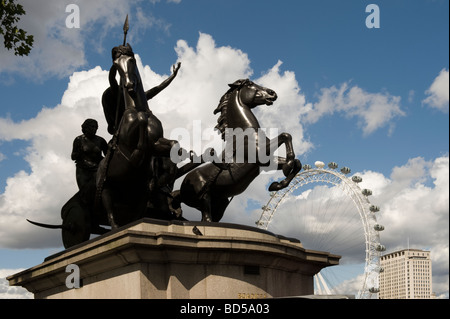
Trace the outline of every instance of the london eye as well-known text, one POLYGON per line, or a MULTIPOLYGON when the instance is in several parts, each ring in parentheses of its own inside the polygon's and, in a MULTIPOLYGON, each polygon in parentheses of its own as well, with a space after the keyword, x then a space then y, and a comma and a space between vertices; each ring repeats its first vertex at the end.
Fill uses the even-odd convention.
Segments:
POLYGON ((263 206, 261 216, 256 223, 259 228, 276 232, 283 231, 283 235, 299 238, 305 248, 330 252, 342 256, 339 266, 325 268, 315 276, 315 294, 354 294, 356 299, 369 299, 376 298, 379 291, 378 277, 382 269, 380 265, 380 257, 385 248, 380 242, 380 233, 385 228, 377 222, 377 213, 381 208, 370 203, 369 198, 373 192, 369 189, 361 189, 358 184, 362 182, 362 178, 356 175, 349 177, 351 172, 350 168, 344 167, 338 170, 338 165, 333 162, 329 163, 327 169, 322 161, 316 161, 314 168, 310 165, 304 165, 303 170, 293 179, 288 187, 279 191, 271 193, 267 204, 263 206), (356 291, 350 289, 348 283, 350 279, 345 277, 347 273, 358 274, 358 280, 354 280, 353 287, 356 291))

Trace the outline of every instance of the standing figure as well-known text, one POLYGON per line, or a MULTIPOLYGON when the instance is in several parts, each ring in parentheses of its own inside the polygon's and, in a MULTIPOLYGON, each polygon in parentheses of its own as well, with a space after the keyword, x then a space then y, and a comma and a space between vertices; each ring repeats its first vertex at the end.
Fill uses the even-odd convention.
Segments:
POLYGON ((107 153, 108 147, 106 140, 101 137, 96 135, 98 128, 98 122, 93 119, 88 119, 81 125, 83 134, 74 139, 71 157, 76 163, 76 178, 78 186, 80 190, 90 182, 95 182, 95 178, 99 163, 107 153))

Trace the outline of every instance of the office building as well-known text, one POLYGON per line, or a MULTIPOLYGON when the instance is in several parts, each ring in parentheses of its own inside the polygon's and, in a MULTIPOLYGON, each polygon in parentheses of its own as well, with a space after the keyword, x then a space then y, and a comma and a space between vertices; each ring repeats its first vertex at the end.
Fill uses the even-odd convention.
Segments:
POLYGON ((429 251, 414 249, 407 249, 387 254, 381 257, 381 264, 382 272, 380 272, 379 281, 380 290, 378 295, 380 299, 431 299, 433 295, 432 292, 432 264, 429 251))

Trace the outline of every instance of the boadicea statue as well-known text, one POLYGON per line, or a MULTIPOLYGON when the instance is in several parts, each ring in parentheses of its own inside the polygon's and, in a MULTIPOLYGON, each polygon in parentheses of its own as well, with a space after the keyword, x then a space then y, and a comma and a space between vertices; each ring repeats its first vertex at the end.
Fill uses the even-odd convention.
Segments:
POLYGON ((275 191, 288 186, 302 166, 293 151, 292 138, 288 133, 283 133, 270 141, 262 131, 252 109, 260 105, 273 105, 278 95, 272 90, 258 85, 247 79, 236 80, 221 99, 218 107, 214 110, 214 114, 220 114, 216 128, 221 132, 227 146, 220 156, 213 150, 208 150, 198 158, 195 153, 181 149, 177 141, 164 138, 162 123, 149 108, 148 101, 159 93, 173 81, 181 67, 180 62, 173 66, 173 74, 159 85, 147 91, 143 87, 131 46, 126 42, 128 15, 124 27, 124 44, 112 49, 112 65, 109 76, 110 87, 105 90, 102 97, 103 109, 108 126, 108 131, 112 136, 105 156, 98 164, 95 177, 82 185, 79 190, 61 209, 62 225, 50 225, 29 221, 37 226, 62 229, 63 247, 68 248, 88 240, 91 234, 103 234, 109 231, 145 217, 167 220, 184 220, 181 207, 182 203, 200 210, 203 222, 220 222, 233 196, 242 194, 263 169, 276 163, 272 169, 284 171, 285 179, 271 184, 268 191, 275 191), (274 152, 284 143, 286 150, 286 158, 274 156, 274 152), (175 181, 183 177, 180 190, 173 190, 175 181), (265 156, 240 156, 249 153, 269 155, 265 156), (115 81, 117 72, 120 76, 120 84, 115 81), (187 158, 192 160, 182 165, 187 158))

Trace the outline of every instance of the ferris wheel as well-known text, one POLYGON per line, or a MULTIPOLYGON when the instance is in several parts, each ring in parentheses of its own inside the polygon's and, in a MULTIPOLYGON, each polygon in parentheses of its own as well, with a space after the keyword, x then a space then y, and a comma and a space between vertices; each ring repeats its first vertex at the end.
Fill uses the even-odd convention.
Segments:
MULTIPOLYGON (((384 226, 378 224, 376 215, 380 208, 370 203, 369 198, 373 192, 368 189, 361 189, 358 184, 363 181, 360 176, 347 177, 351 171, 347 166, 338 171, 338 165, 333 162, 329 163, 327 169, 322 161, 316 161, 314 167, 305 164, 303 168, 285 189, 272 193, 266 205, 262 207, 262 215, 256 223, 259 228, 267 230, 277 229, 282 230, 290 236, 300 239, 305 248, 326 251, 343 256, 339 264, 344 263, 343 267, 352 268, 359 264, 362 269, 363 273, 359 275, 355 297, 359 299, 367 299, 376 298, 379 291, 378 276, 383 270, 380 265, 381 253, 387 248, 380 244, 380 238, 379 233, 384 230, 384 226)), ((316 290, 318 294, 331 294, 332 290, 339 295, 339 290, 330 289, 323 278, 323 273, 332 268, 342 266, 326 267, 315 276, 316 290)))

